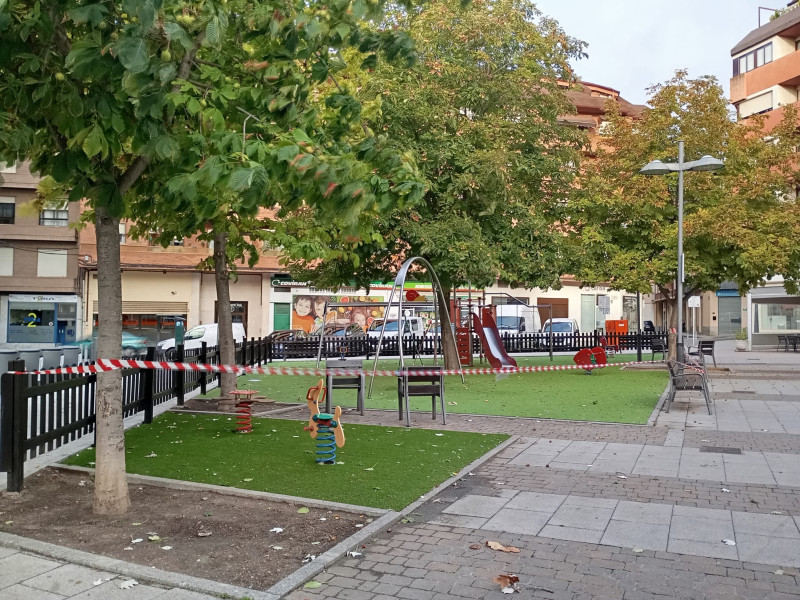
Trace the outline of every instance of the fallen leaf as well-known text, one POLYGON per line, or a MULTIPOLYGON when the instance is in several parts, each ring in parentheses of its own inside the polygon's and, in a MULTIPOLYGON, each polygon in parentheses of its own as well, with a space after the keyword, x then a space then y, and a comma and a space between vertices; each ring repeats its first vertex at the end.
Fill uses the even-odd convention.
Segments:
POLYGON ((627 479, 627 476, 619 474, 617 476, 618 479, 627 479))
POLYGON ((348 551, 347 553, 347 557, 356 558, 362 556, 362 553, 354 551, 348 551))
POLYGON ((283 532, 284 530, 283 528, 279 527, 275 527, 271 529, 270 532, 279 533, 283 532))
POLYGON ((736 545, 736 542, 734 540, 728 539, 723 539, 722 541, 725 545, 734 546, 736 545))
POLYGON ((781 515, 783 514, 782 511, 780 511, 774 510, 776 511, 771 511, 771 513, 769 514, 776 515, 781 515))
POLYGON ((644 550, 641 548, 635 547, 631 550, 635 553, 642 553, 644 550))
POLYGON ((126 547, 122 549, 125 551, 132 551, 133 549, 133 548, 129 546, 130 547, 126 547))
POLYGON ((78 484, 79 487, 85 487, 86 483, 86 481, 84 480, 80 480, 78 484))
POLYGON ((784 573, 781 569, 777 569, 777 570, 773 572, 773 574, 778 575, 783 575, 784 573))
POLYGON ((130 524, 132 525, 130 526, 140 526, 144 523, 140 522, 135 522, 130 524))
POLYGON ((435 433, 434 435, 440 437, 445 435, 442 433, 435 433))
POLYGON ((130 589, 135 586, 139 584, 138 583, 137 581, 133 579, 129 579, 119 584, 119 588, 125 590, 130 589))
POLYGON ((161 549, 164 550, 171 550, 172 548, 172 546, 162 546, 161 549))
POLYGON ((519 553, 519 549, 515 547, 511 546, 505 546, 495 541, 487 541, 485 545, 491 548, 491 549, 505 552, 514 553, 519 553))
POLYGON ((309 512, 309 508, 305 507, 299 508, 297 512, 300 514, 306 514, 309 512))
POLYGON ((197 533, 198 538, 199 537, 207 537, 212 535, 212 532, 208 531, 201 531, 197 533))
POLYGON ((145 458, 148 458, 157 457, 157 454, 153 452, 151 452, 151 453, 145 456, 145 458))
POLYGON ((721 492, 726 493, 730 493, 730 490, 726 488, 722 488, 721 491, 721 492))
POLYGON ((5 525, 12 525, 14 521, 13 520, 9 520, 4 522, 5 525))
POLYGON ((481 549, 483 545, 475 543, 477 544, 471 544, 469 547, 469 548, 474 550, 481 549))
POLYGON ((246 478, 242 480, 244 482, 248 482, 253 481, 253 478, 246 478))
POLYGON ((308 581, 304 586, 305 589, 316 589, 321 587, 323 585, 319 582, 315 581, 308 581))
POLYGON ((311 562, 315 560, 316 559, 316 555, 308 554, 301 560, 303 564, 311 562))
POLYGON ((143 539, 141 538, 135 538, 137 539, 132 539, 131 542, 133 544, 139 543, 143 541, 143 539))
POLYGON ((283 547, 279 546, 272 546, 271 548, 277 551, 278 550, 283 550, 283 547))
POLYGON ((148 537, 148 540, 155 542, 157 542, 161 541, 162 538, 160 536, 156 535, 152 535, 148 537))
POLYGON ((311 541, 311 545, 318 545, 322 542, 317 541, 313 541, 312 543, 311 541))
POLYGON ((493 581, 501 586, 501 591, 504 593, 514 593, 517 589, 517 585, 519 581, 519 577, 510 573, 505 574, 501 574, 494 578, 493 581))
POLYGON ((101 585, 103 582, 102 578, 97 580, 93 581, 93 585, 96 586, 101 585))
POLYGON ((412 518, 406 517, 401 519, 401 523, 413 523, 414 521, 414 519, 412 518))

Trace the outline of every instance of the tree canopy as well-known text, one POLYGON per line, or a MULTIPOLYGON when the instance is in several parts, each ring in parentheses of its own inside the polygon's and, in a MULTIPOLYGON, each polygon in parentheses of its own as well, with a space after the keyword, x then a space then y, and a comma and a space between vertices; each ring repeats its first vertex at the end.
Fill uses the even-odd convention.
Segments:
MULTIPOLYGON (((359 100, 341 88, 320 89, 344 48, 360 53, 365 69, 378 65, 378 55, 411 63, 415 58, 409 38, 399 29, 375 27, 384 5, 380 0, 344 0, 290 3, 267 0, 55 0, 46 3, 0 0, 0 162, 31 161, 31 170, 48 177, 48 192, 88 201, 94 216, 98 243, 99 322, 98 355, 111 359, 119 355, 121 335, 121 290, 118 222, 124 216, 159 225, 165 236, 226 233, 233 241, 233 256, 248 249, 239 224, 256 216, 260 208, 278 203, 288 208, 310 207, 337 218, 373 211, 422 196, 422 188, 412 160, 366 128, 354 137, 352 124, 360 121, 359 100)), ((113 372, 97 378, 98 452, 95 508, 101 512, 123 512, 127 507, 119 379, 113 372)))
POLYGON ((430 260, 445 288, 463 284, 488 285, 498 278, 519 286, 556 286, 567 267, 566 240, 560 225, 583 141, 580 131, 558 123, 558 116, 574 111, 558 81, 574 79, 568 62, 582 54, 582 44, 566 35, 554 21, 544 18, 528 0, 475 1, 463 8, 456 0, 437 0, 419 10, 394 12, 390 20, 410 32, 420 59, 412 70, 381 63, 367 79, 344 71, 340 79, 361 99, 378 105, 365 119, 371 129, 384 133, 397 148, 412 151, 429 186, 421 202, 395 207, 363 222, 359 232, 341 229, 337 221, 325 222, 311 210, 293 215, 278 225, 278 236, 296 273, 326 286, 354 280, 359 286, 392 276, 403 257, 418 255, 430 260))
POLYGON ((796 128, 797 112, 787 105, 783 119, 769 135, 764 134, 764 117, 759 114, 737 123, 732 118, 721 88, 713 77, 688 78, 684 71, 678 71, 673 79, 650 90, 651 96, 640 121, 623 118, 611 103, 608 107, 609 126, 598 149, 596 161, 587 162, 579 180, 579 191, 571 203, 573 252, 579 259, 578 279, 587 283, 610 282, 614 288, 649 292, 652 282, 666 298, 674 298, 673 286, 677 271, 677 175, 647 177, 637 172, 653 158, 675 163, 679 139, 685 141, 686 162, 708 154, 725 161, 724 169, 715 173, 686 172, 684 176, 684 218, 685 296, 718 288, 723 281, 735 281, 742 293, 775 275, 784 275, 789 288, 795 287, 800 267, 800 205, 795 193, 798 177, 795 149, 800 141, 796 128))

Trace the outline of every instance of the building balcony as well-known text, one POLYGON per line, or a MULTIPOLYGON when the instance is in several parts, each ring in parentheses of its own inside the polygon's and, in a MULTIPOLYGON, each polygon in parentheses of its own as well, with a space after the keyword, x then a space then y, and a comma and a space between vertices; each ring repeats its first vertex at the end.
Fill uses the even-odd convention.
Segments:
POLYGON ((800 51, 796 51, 748 72, 734 77, 730 80, 730 101, 735 104, 757 93, 777 85, 792 87, 800 86, 800 51))

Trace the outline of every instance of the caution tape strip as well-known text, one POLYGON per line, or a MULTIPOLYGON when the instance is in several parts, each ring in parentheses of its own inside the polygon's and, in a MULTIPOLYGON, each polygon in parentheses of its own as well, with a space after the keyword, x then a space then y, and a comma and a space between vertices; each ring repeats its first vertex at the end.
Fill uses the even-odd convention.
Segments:
MULTIPOLYGON (((128 359, 98 359, 95 364, 25 372, 16 370, 14 374, 88 374, 130 368, 209 373, 250 374, 302 376, 353 376, 368 375, 397 377, 403 375, 402 370, 375 370, 339 368, 265 367, 257 366, 219 365, 204 363, 142 360, 128 359)), ((574 370, 585 370, 590 371, 596 369, 658 363, 660 361, 630 361, 605 364, 530 366, 495 368, 448 369, 434 370, 414 369, 408 376, 461 375, 493 375, 574 370)), ((684 365, 693 369, 703 371, 692 365, 684 365)))

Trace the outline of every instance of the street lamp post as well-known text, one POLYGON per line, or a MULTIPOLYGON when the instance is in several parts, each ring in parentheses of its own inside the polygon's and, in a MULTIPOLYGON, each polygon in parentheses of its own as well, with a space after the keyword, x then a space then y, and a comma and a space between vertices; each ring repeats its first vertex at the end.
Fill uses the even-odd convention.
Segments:
POLYGON ((705 155, 696 161, 684 162, 684 143, 682 139, 678 143, 678 163, 667 163, 657 160, 652 161, 643 167, 639 172, 644 175, 664 175, 674 172, 678 172, 678 222, 677 245, 678 262, 676 291, 677 301, 677 325, 676 348, 677 360, 682 363, 684 358, 683 347, 683 290, 685 262, 683 248, 683 175, 685 171, 715 171, 724 167, 724 162, 709 155, 705 155))

